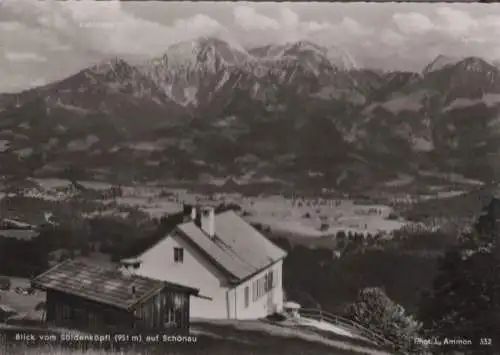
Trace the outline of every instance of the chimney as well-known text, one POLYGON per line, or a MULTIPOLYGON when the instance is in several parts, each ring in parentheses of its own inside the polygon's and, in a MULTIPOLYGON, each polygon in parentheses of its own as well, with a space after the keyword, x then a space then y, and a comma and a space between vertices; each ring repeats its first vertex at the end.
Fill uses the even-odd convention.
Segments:
POLYGON ((183 207, 183 221, 186 222, 190 221, 191 220, 195 220, 196 216, 196 210, 193 205, 188 204, 184 204, 183 207))
POLYGON ((124 278, 129 279, 132 277, 133 273, 133 272, 130 268, 130 267, 126 265, 122 265, 122 274, 124 278))
POLYGON ((140 260, 136 259, 123 259, 120 261, 121 267, 120 267, 122 275, 126 278, 129 279, 136 274, 136 271, 140 266, 142 262, 140 260))
POLYGON ((210 237, 214 237, 215 235, 215 213, 213 208, 211 207, 205 207, 201 212, 201 227, 210 237))
POLYGON ((194 207, 193 206, 192 215, 192 220, 194 221, 195 225, 199 227, 200 229, 202 226, 201 222, 202 220, 202 216, 201 209, 198 205, 194 207))

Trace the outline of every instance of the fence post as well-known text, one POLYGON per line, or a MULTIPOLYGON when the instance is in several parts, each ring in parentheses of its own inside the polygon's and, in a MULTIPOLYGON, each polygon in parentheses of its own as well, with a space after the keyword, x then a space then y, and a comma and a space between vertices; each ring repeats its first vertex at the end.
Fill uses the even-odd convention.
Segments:
POLYGON ((319 309, 319 321, 322 322, 323 320, 322 311, 323 310, 319 309))

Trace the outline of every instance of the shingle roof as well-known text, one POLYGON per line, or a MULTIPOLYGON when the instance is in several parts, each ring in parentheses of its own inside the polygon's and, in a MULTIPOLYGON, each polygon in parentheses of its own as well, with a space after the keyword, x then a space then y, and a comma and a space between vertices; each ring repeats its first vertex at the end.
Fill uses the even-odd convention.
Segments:
POLYGON ((246 276, 247 274, 251 274, 254 270, 251 265, 246 264, 243 260, 232 254, 228 248, 224 248, 220 243, 213 241, 197 226, 192 221, 178 226, 177 228, 186 239, 187 239, 213 262, 222 269, 223 272, 228 273, 230 277, 236 281, 241 278, 246 276))
POLYGON ((270 241, 245 221, 233 211, 227 211, 215 215, 215 237, 211 238, 192 222, 185 223, 178 226, 178 230, 222 268, 238 280, 243 280, 267 267, 273 263, 285 257, 287 253, 270 241))
POLYGON ((125 309, 130 309, 149 298, 165 287, 177 289, 182 292, 191 293, 197 293, 197 290, 177 284, 152 279, 137 275, 125 276, 118 270, 102 264, 96 264, 89 260, 83 259, 76 259, 72 260, 68 260, 57 265, 32 280, 32 285, 37 288, 54 290, 102 303, 125 309), (132 286, 135 286, 135 297, 132 293, 132 286))

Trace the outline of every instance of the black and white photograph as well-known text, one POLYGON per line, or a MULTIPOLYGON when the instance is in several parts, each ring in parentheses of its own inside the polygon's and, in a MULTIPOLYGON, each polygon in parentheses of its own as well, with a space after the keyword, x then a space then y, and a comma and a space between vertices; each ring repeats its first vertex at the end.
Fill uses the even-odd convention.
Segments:
POLYGON ((73 354, 299 355, 396 354, 500 354, 500 19, 500 4, 460 3, 345 3, 100 1, 4 0, 0 2, 0 354, 46 355, 73 354))

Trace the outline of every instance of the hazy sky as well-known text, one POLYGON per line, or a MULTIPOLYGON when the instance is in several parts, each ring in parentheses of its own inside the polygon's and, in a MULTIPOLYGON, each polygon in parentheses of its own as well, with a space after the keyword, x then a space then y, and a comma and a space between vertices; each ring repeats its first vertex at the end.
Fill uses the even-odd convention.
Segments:
POLYGON ((0 92, 14 91, 60 79, 104 58, 117 55, 133 59, 152 57, 163 53, 170 44, 204 35, 218 36, 248 46, 307 39, 326 45, 339 46, 350 52, 358 64, 386 69, 420 70, 439 54, 458 56, 480 56, 490 60, 500 60, 500 4, 350 3, 251 3, 125 2, 109 1, 97 2, 89 0, 71 1, 0 0, 0 92))

